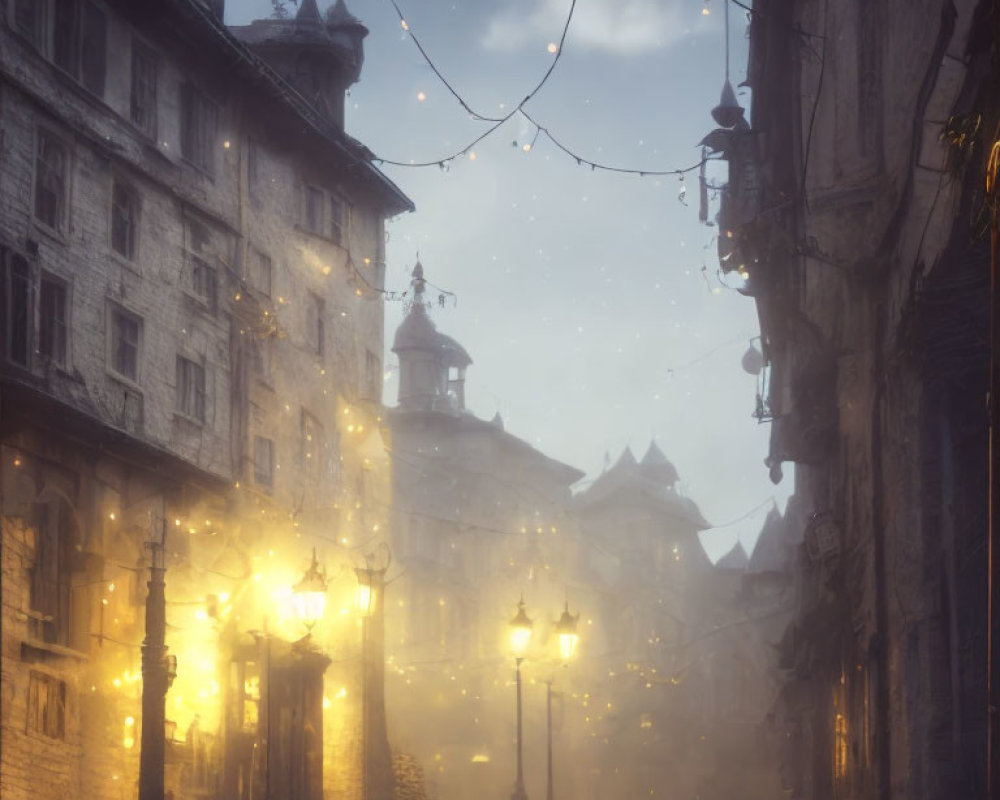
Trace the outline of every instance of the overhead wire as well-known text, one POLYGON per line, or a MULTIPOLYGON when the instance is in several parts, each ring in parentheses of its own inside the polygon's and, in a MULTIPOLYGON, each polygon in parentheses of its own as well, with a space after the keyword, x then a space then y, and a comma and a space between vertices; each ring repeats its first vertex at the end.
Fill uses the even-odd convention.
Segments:
POLYGON ((376 155, 373 160, 377 163, 403 167, 417 168, 436 166, 443 169, 452 161, 465 155, 518 113, 536 128, 535 139, 541 132, 558 149, 576 160, 578 165, 588 165, 591 169, 623 174, 650 176, 682 175, 697 169, 708 159, 703 158, 693 165, 679 169, 647 170, 620 167, 584 158, 563 143, 546 127, 540 124, 525 111, 526 104, 533 99, 549 79, 562 55, 565 43, 576 6, 576 0, 572 0, 552 62, 536 86, 509 112, 501 117, 489 116, 476 111, 440 70, 407 22, 404 14, 396 0, 389 0, 399 17, 402 27, 409 35, 418 51, 428 66, 464 110, 477 120, 493 123, 488 129, 449 155, 437 159, 422 161, 404 161, 386 158, 376 155))
POLYGON ((408 32, 412 40, 425 61, 434 73, 465 110, 478 120, 495 123, 468 144, 448 157, 426 162, 407 162, 375 157, 376 162, 399 166, 412 167, 443 166, 448 162, 463 155, 478 143, 486 138, 519 112, 527 102, 533 98, 549 79, 561 57, 564 43, 574 14, 577 0, 572 0, 554 58, 540 81, 510 112, 502 117, 492 117, 481 114, 472 108, 446 78, 431 58, 407 23, 405 17, 396 0, 390 0, 400 19, 404 30, 408 32))

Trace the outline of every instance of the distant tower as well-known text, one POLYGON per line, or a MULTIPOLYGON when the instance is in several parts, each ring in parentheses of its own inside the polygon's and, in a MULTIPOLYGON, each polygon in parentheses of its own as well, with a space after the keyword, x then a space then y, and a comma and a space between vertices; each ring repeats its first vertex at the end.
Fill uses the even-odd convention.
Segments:
POLYGON ((430 317, 423 297, 426 286, 422 264, 418 261, 412 273, 413 301, 406 316, 396 332, 392 350, 399 357, 400 373, 398 403, 401 410, 430 410, 460 412, 465 411, 465 370, 472 361, 465 349, 452 338, 438 332, 430 317))

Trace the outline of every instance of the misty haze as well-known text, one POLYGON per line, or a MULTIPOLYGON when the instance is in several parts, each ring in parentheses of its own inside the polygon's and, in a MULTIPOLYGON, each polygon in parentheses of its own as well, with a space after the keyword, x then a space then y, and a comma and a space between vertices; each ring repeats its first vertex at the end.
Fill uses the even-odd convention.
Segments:
POLYGON ((28 800, 1000 800, 1000 3, 976 0, 0 0, 0 798, 28 800))

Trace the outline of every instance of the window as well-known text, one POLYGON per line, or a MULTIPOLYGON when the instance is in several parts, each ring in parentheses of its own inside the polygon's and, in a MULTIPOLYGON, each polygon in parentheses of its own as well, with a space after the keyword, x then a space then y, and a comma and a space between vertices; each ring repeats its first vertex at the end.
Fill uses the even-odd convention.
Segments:
POLYGON ((111 246, 114 251, 128 260, 134 260, 136 252, 137 234, 139 218, 139 200, 136 191, 125 182, 115 178, 113 182, 112 195, 111 233, 111 246))
POLYGON ((176 372, 177 410, 186 416, 202 423, 205 419, 206 394, 205 387, 205 371, 202 364, 177 355, 176 372))
POLYGON ((67 645, 69 637, 69 553, 70 537, 68 508, 60 503, 39 503, 34 506, 35 545, 34 560, 31 571, 30 606, 38 626, 34 634, 45 642, 67 645))
POLYGON ((186 231, 187 249, 190 272, 191 290, 213 313, 216 309, 217 295, 217 272, 214 265, 223 257, 222 250, 226 249, 226 245, 214 231, 204 224, 189 218, 186 222, 186 231))
POLYGON ((214 172, 214 163, 217 117, 217 106, 209 97, 189 84, 182 86, 181 109, 182 124, 181 137, 181 151, 184 158, 199 168, 210 174, 214 172))
POLYGON ((141 322, 139 318, 119 308, 114 308, 111 313, 111 367, 120 376, 132 381, 138 381, 138 363, 141 322))
POLYGON ((365 396, 369 399, 376 401, 381 401, 382 378, 381 373, 381 364, 379 359, 371 350, 366 350, 365 371, 365 396))
POLYGON ((132 59, 130 113, 131 120, 141 131, 154 139, 157 131, 157 78, 158 70, 156 56, 148 49, 133 38, 132 45, 132 59))
POLYGON ((252 249, 250 253, 248 275, 248 281, 252 289, 266 296, 271 296, 272 270, 272 263, 270 257, 260 251, 252 249))
POLYGON ((336 244, 340 245, 344 245, 346 241, 347 219, 348 219, 346 203, 339 197, 332 195, 330 197, 331 219, 331 237, 336 244))
POLYGON ((105 13, 95 4, 86 0, 55 0, 53 8, 52 59, 55 64, 96 95, 103 96, 105 86, 107 37, 107 19, 105 13))
POLYGON ((192 268, 192 288, 195 294, 201 298, 212 311, 216 304, 216 279, 215 270, 201 258, 194 257, 192 268))
POLYGON ((55 230, 62 231, 65 226, 67 199, 69 153, 65 144, 47 131, 38 130, 35 170, 35 189, 34 212, 36 219, 55 230))
POLYGON ((270 337, 262 339, 252 338, 249 347, 249 364, 252 374, 260 380, 267 381, 270 379, 271 345, 270 337))
POLYGON ((324 301, 316 295, 310 292, 308 296, 308 303, 306 319, 307 329, 307 341, 310 348, 318 355, 323 355, 324 351, 325 328, 324 321, 324 301))
POLYGON ((38 352, 59 365, 65 365, 67 360, 67 288, 65 282, 44 273, 40 282, 39 305, 38 352))
POLYGON ((66 683, 44 673, 31 671, 29 677, 27 708, 27 728, 54 739, 63 739, 65 734, 66 683))
POLYGON ((3 307, 5 322, 3 333, 5 344, 5 354, 8 360, 23 367, 29 367, 32 321, 31 276, 29 264, 23 257, 11 254, 4 273, 3 289, 4 301, 3 307))
POLYGON ((306 186, 306 226, 309 231, 321 235, 326 235, 324 210, 325 200, 325 195, 322 190, 312 186, 306 186))
POLYGON ((303 409, 301 413, 301 461, 304 466, 314 472, 318 472, 322 449, 322 429, 316 418, 303 409))
POLYGON ((305 189, 305 203, 304 208, 305 214, 304 225, 307 230, 313 233, 333 240, 336 244, 344 246, 346 243, 349 218, 349 206, 343 199, 315 186, 307 185, 305 189))
POLYGON ((254 479, 256 484, 268 487, 273 486, 273 469, 274 465, 273 448, 273 440, 255 435, 254 442, 254 479))

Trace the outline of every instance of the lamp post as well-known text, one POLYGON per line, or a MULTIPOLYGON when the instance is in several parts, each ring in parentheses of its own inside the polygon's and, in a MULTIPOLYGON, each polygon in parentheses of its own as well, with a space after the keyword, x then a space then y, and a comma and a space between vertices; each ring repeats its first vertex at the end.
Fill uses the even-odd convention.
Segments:
POLYGON ((138 800, 164 800, 165 724, 165 701, 170 678, 165 642, 166 620, 164 550, 167 526, 164 518, 160 540, 150 540, 151 553, 150 576, 145 611, 145 637, 141 646, 142 694, 142 724, 138 800))
MULTIPOLYGON (((579 614, 575 615, 570 614, 568 608, 568 601, 566 601, 563 612, 555 627, 555 631, 558 638, 559 650, 563 666, 567 665, 569 661, 575 654, 579 638, 577 628, 579 614)), ((554 800, 554 786, 552 744, 552 684, 554 679, 550 678, 546 683, 547 689, 547 800, 554 800)))
POLYGON ((516 673, 516 777, 514 790, 510 800, 527 800, 523 777, 522 748, 522 695, 520 666, 525 654, 531 635, 533 623, 525 613, 525 606, 522 595, 517 607, 518 611, 514 618, 510 622, 510 638, 511 646, 515 657, 516 673))
POLYGON ((391 562, 391 552, 383 542, 379 550, 365 557, 365 566, 354 568, 357 578, 356 601, 358 611, 362 618, 362 787, 361 800, 390 800, 394 797, 395 787, 385 714, 384 683, 384 597, 385 575, 391 562))

